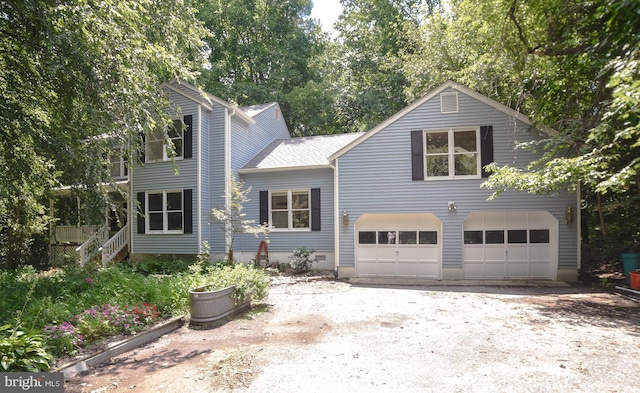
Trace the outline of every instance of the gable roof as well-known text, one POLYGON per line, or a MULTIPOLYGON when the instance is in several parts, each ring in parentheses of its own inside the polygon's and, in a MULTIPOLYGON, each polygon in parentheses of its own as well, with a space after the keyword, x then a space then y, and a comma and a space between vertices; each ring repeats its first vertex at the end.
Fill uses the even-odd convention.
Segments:
MULTIPOLYGON (((475 91, 453 81, 449 80, 398 112, 369 131, 360 138, 352 142, 338 151, 330 157, 330 161, 338 158, 358 145, 376 134, 404 116, 447 89, 452 89, 460 92, 514 118, 523 122, 528 125, 533 126, 532 122, 527 116, 475 91)), ((557 135, 556 130, 546 129, 541 130, 550 135, 557 135)))
POLYGON ((231 110, 231 116, 236 115, 247 124, 252 124, 256 122, 251 117, 242 111, 239 107, 201 90, 195 86, 187 82, 176 79, 163 83, 161 86, 184 96, 199 103, 200 104, 211 110, 214 103, 216 103, 230 110, 231 110))
POLYGON ((278 105, 275 101, 271 103, 263 104, 241 107, 240 109, 249 116, 253 117, 261 113, 267 109, 273 106, 277 106, 278 105))
POLYGON ((331 162, 328 158, 337 151, 363 135, 365 133, 349 133, 345 134, 338 134, 275 140, 267 146, 253 158, 242 168, 238 172, 242 174, 267 171, 287 170, 294 169, 306 169, 330 166, 331 162))

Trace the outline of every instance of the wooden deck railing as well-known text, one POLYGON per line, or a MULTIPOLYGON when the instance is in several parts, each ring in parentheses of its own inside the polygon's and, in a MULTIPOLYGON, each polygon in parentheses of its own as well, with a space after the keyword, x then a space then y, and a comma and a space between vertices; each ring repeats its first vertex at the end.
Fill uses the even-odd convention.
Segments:
POLYGON ((90 260, 97 256, 101 252, 103 244, 107 241, 109 233, 107 226, 101 228, 90 237, 76 249, 80 256, 80 265, 83 266, 90 260))
POLYGON ((53 239, 55 243, 70 243, 81 244, 88 240, 90 237, 100 229, 100 226, 86 225, 79 226, 67 225, 60 225, 54 227, 54 239, 53 239))

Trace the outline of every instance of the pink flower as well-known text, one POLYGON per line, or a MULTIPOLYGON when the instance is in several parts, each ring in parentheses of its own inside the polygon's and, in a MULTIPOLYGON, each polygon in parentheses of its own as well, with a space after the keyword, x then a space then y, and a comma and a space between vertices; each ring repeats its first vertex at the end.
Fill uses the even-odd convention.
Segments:
POLYGON ((93 284, 93 282, 92 278, 88 277, 84 280, 89 284, 93 284))

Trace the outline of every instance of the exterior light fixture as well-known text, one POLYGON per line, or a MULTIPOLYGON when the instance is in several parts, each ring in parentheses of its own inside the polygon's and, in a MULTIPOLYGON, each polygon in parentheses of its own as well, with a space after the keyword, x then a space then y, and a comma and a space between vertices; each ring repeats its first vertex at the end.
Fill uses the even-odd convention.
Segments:
POLYGON ((345 210, 342 215, 342 220, 343 226, 347 227, 349 224, 349 215, 347 211, 345 210))
POLYGON ((448 209, 449 211, 453 211, 457 209, 456 204, 455 206, 455 202, 451 201, 449 202, 448 203, 448 209))
POLYGON ((573 210, 571 206, 568 206, 565 212, 565 223, 568 225, 572 224, 573 220, 573 210))

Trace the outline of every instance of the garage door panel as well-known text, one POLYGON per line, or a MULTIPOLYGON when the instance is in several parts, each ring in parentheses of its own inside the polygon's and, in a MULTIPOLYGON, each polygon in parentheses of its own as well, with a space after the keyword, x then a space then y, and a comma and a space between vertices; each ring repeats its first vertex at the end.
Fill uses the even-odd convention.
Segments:
POLYGON ((543 211, 527 211, 523 212, 483 212, 471 213, 463 223, 464 239, 475 244, 463 244, 463 278, 485 278, 489 279, 512 278, 536 278, 555 279, 557 266, 555 261, 557 257, 557 220, 550 213, 543 211), (500 235, 503 230, 505 243, 501 243, 500 235), (480 236, 473 230, 481 232, 484 236, 480 236))
POLYGON ((358 245, 356 251, 356 263, 358 276, 424 277, 439 278, 441 263, 441 253, 439 244, 426 244, 442 238, 440 229, 441 225, 440 221, 431 213, 418 213, 414 214, 365 214, 356 221, 356 228, 358 245), (371 236, 361 238, 360 234, 372 232, 376 234, 372 244, 364 244, 367 241, 371 242, 371 236), (363 245, 358 242, 363 241, 363 245))

